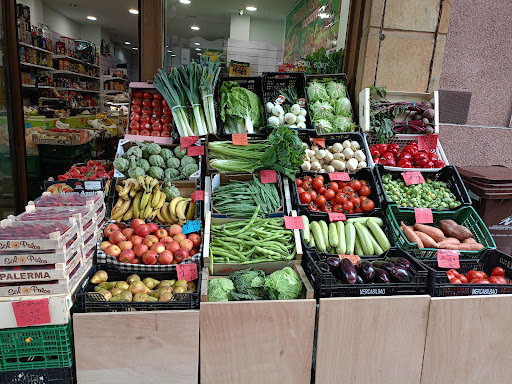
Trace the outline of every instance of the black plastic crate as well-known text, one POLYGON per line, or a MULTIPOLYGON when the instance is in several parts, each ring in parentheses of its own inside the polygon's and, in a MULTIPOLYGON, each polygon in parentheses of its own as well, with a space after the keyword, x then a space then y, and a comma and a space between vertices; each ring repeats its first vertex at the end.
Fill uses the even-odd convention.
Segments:
POLYGON ((87 275, 80 286, 76 294, 76 299, 80 313, 99 312, 149 311, 160 310, 178 310, 195 309, 199 308, 199 304, 201 283, 201 273, 199 264, 198 266, 198 273, 197 288, 194 293, 186 293, 174 294, 175 301, 163 302, 107 302, 102 295, 94 292, 90 292, 93 288, 90 279, 98 270, 106 270, 109 277, 108 281, 124 281, 132 274, 136 274, 140 276, 141 280, 147 277, 151 277, 160 281, 165 280, 177 279, 177 274, 176 270, 161 272, 154 271, 148 272, 143 271, 123 272, 116 266, 105 264, 97 264, 87 275))
MULTIPOLYGON (((436 297, 460 296, 479 295, 512 294, 512 284, 451 284, 446 274, 449 268, 440 268, 437 264, 437 260, 422 260, 421 263, 425 265, 428 271, 428 282, 430 295, 436 297)), ((457 271, 464 275, 471 270, 484 271, 489 277, 496 266, 505 269, 505 278, 512 279, 512 257, 497 250, 487 250, 479 260, 459 260, 460 266, 457 271)))
POLYGON ((398 248, 391 248, 379 257, 366 257, 363 259, 369 261, 385 259, 387 257, 403 257, 410 261, 414 271, 411 283, 393 283, 385 284, 381 283, 367 284, 345 284, 338 281, 331 272, 322 270, 319 265, 320 261, 315 253, 307 253, 303 259, 303 267, 314 288, 316 299, 335 297, 383 296, 400 295, 415 295, 424 294, 427 290, 427 283, 428 273, 426 268, 416 259, 410 254, 398 248))
MULTIPOLYGON (((350 174, 352 179, 365 180, 370 188, 371 192, 369 199, 374 202, 374 209, 368 212, 373 212, 376 210, 381 208, 380 194, 373 174, 370 168, 363 168, 355 172, 350 174)), ((328 219, 328 213, 319 211, 310 211, 307 204, 302 204, 299 199, 298 189, 296 181, 294 179, 291 184, 292 194, 292 208, 296 210, 301 214, 309 213, 313 217, 328 219)), ((304 172, 296 175, 296 179, 306 177, 304 176, 309 176, 313 177, 317 175, 323 175, 324 179, 324 184, 331 181, 328 173, 322 173, 304 172)), ((362 216, 365 213, 355 213, 353 214, 346 214, 346 218, 362 216)))
MULTIPOLYGON (((429 179, 433 181, 442 181, 446 183, 448 188, 455 196, 457 200, 462 203, 462 206, 471 206, 472 202, 470 197, 464 184, 455 166, 446 166, 439 171, 423 171, 421 173, 425 180, 429 179)), ((396 204, 397 201, 389 200, 385 192, 382 177, 387 174, 391 174, 393 180, 404 178, 401 171, 391 171, 385 170, 382 164, 376 164, 374 168, 375 175, 378 183, 381 195, 381 201, 383 202, 384 208, 391 204, 396 204)), ((413 209, 413 207, 400 207, 401 209, 408 208, 413 209)))
POLYGON ((0 372, 0 382, 3 384, 16 384, 14 383, 23 384, 73 384, 74 380, 73 367, 68 367, 66 368, 34 369, 30 370, 10 371, 0 372))

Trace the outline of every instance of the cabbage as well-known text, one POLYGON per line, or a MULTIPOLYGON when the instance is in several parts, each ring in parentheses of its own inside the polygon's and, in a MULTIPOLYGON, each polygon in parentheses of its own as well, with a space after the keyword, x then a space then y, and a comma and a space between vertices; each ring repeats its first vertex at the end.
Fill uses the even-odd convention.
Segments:
POLYGON ((357 125, 353 123, 349 117, 343 116, 338 116, 330 123, 332 123, 333 131, 331 132, 354 132, 357 125))
POLYGON ((208 281, 208 301, 212 302, 216 302, 229 301, 232 299, 231 291, 234 290, 234 284, 230 279, 226 278, 218 278, 208 281))
POLYGON ((346 88, 343 82, 330 81, 326 86, 326 90, 328 94, 331 99, 335 99, 343 97, 346 97, 346 88))
POLYGON ((302 297, 304 292, 304 287, 302 282, 295 271, 291 267, 286 267, 281 270, 276 271, 269 275, 266 279, 264 287, 269 293, 270 299, 275 300, 282 300, 297 299, 302 297))
POLYGON ((351 105, 349 99, 345 97, 340 97, 342 98, 336 99, 333 103, 335 116, 342 116, 351 117, 351 105))
POLYGON ((232 292, 233 299, 237 300, 244 299, 257 300, 268 299, 269 296, 267 292, 264 288, 265 280, 265 274, 263 271, 252 268, 234 272, 228 277, 233 281, 236 291, 237 292, 232 292))
POLYGON ((330 121, 322 119, 320 119, 313 122, 316 130, 317 130, 318 133, 328 133, 333 132, 333 127, 330 121))
POLYGON ((311 107, 311 111, 312 117, 314 120, 321 119, 331 120, 335 117, 334 114, 334 107, 328 102, 324 102, 316 101, 311 107))
POLYGON ((325 85, 321 82, 317 80, 313 80, 307 87, 307 95, 310 102, 311 103, 318 101, 322 101, 329 100, 329 97, 326 90, 325 85))

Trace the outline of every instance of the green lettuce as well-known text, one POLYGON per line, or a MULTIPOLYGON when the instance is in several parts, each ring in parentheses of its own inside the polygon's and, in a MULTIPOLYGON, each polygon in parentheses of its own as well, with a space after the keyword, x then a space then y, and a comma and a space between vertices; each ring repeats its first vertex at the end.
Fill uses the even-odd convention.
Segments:
POLYGON ((217 278, 209 281, 208 284, 208 301, 213 302, 223 302, 232 300, 231 291, 234 290, 234 284, 230 279, 226 278, 217 278))
POLYGON ((326 86, 326 90, 328 94, 331 99, 337 99, 342 97, 346 97, 346 89, 345 85, 341 82, 331 81, 329 81, 326 86))
POLYGON ((323 101, 325 102, 316 101, 311 107, 312 120, 316 120, 321 119, 330 120, 334 119, 334 108, 329 102, 323 101))
POLYGON ((234 272, 228 277, 233 281, 236 291, 231 293, 235 300, 245 299, 258 300, 268 299, 269 295, 264 287, 265 281, 265 274, 263 271, 252 268, 234 272))
POLYGON ((291 267, 286 267, 281 270, 276 271, 269 275, 266 279, 264 287, 269 293, 271 300, 287 300, 300 298, 304 296, 304 286, 297 274, 291 267))
POLYGON ((345 97, 341 97, 341 98, 334 100, 333 105, 334 107, 334 111, 335 115, 339 116, 343 116, 350 117, 351 115, 351 105, 349 99, 345 97))
POLYGON ((328 120, 320 119, 314 121, 313 124, 318 133, 329 133, 334 132, 332 123, 328 120))
POLYGON ((231 133, 242 133, 246 132, 251 134, 264 125, 263 107, 259 98, 254 92, 242 87, 237 82, 224 82, 220 88, 221 98, 221 120, 226 123, 227 130, 231 133))
POLYGON ((333 132, 355 132, 355 127, 356 129, 357 125, 353 123, 349 117, 343 116, 338 116, 331 122, 333 129, 332 133, 333 132))
POLYGON ((312 80, 307 87, 307 95, 310 102, 311 103, 313 103, 317 101, 324 101, 329 100, 329 98, 325 85, 321 82, 317 80, 312 80))

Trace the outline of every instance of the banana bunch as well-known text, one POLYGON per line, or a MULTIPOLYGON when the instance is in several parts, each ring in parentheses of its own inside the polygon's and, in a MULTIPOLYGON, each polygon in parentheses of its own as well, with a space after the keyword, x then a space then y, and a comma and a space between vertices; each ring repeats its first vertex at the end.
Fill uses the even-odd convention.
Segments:
POLYGON ((175 197, 170 203, 166 201, 157 213, 157 222, 164 224, 176 224, 183 225, 189 220, 193 219, 195 215, 195 203, 189 198, 179 197, 175 197))

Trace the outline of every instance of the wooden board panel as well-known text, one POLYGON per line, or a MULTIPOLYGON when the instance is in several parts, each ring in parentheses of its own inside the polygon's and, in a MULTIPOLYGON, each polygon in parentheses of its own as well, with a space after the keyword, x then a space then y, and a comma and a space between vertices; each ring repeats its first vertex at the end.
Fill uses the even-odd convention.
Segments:
POLYGON ((294 300, 288 301, 201 303, 201 362, 201 384, 242 383, 246 384, 279 383, 310 384, 316 305, 315 300, 294 300))
POLYGON ((429 384, 448 383, 453 384, 466 383, 510 383, 512 375, 512 337, 510 333, 510 320, 512 316, 512 295, 497 295, 495 296, 475 296, 444 298, 432 298, 430 308, 421 384, 429 384))
POLYGON ((430 296, 406 296, 320 299, 316 369, 316 383, 326 384, 333 383, 368 383, 391 384, 401 383, 416 384, 420 381, 430 296))
POLYGON ((198 380, 199 340, 199 311, 165 311, 74 314, 73 321, 77 380, 78 384, 86 384, 90 383, 101 384, 148 383, 169 383, 196 384, 198 380))

